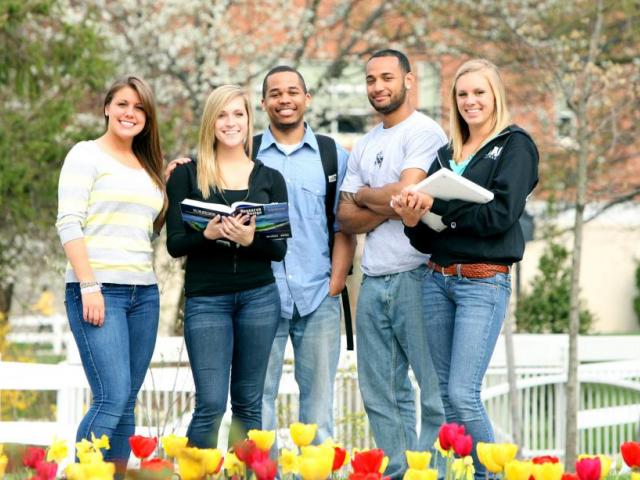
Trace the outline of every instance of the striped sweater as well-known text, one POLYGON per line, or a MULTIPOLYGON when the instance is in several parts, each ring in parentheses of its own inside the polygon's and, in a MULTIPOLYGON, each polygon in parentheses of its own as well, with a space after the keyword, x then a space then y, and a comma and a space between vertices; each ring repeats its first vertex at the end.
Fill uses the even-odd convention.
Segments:
MULTIPOLYGON (((162 208, 163 200, 162 193, 144 170, 127 167, 101 149, 95 141, 83 141, 75 145, 67 155, 59 177, 57 228, 62 244, 78 238, 85 238, 90 263, 97 281, 107 283, 147 285, 157 283, 152 266, 152 253, 151 240, 153 233, 153 222, 162 208)), ((77 277, 68 263, 65 282, 78 282, 77 277)))

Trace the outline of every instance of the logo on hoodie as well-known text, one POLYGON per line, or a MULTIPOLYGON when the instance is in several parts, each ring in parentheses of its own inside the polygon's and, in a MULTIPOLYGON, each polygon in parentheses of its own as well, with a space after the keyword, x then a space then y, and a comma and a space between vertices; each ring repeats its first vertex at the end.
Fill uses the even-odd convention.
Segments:
POLYGON ((489 158, 493 160, 496 160, 499 156, 501 152, 503 147, 494 146, 492 150, 484 156, 487 158, 489 158))

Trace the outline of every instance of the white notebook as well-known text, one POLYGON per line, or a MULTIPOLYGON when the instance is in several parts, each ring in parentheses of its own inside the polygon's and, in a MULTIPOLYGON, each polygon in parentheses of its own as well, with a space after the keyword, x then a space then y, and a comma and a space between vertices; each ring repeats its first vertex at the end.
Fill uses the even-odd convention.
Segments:
MULTIPOLYGON (((430 195, 430 196, 444 200, 462 200, 477 203, 487 203, 494 199, 494 193, 461 176, 446 168, 442 168, 414 186, 413 189, 430 195)), ((421 221, 434 230, 439 232, 443 230, 447 227, 442 221, 441 216, 429 212, 422 217, 421 221)))

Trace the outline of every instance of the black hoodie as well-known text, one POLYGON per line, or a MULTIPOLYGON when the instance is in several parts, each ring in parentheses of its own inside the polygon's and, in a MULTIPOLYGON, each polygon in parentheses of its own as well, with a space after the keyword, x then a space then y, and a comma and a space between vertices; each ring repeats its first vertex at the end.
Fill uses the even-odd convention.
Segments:
MULTIPOLYGON (((211 188, 209 199, 204 200, 197 185, 196 161, 176 167, 167 184, 169 206, 167 214, 167 249, 173 257, 187 256, 185 278, 185 296, 214 295, 235 292, 255 288, 275 282, 271 267, 271 261, 279 261, 284 258, 286 251, 286 240, 269 240, 256 235, 252 244, 246 248, 232 242, 219 242, 206 239, 202 232, 196 232, 185 226, 181 216, 180 203, 186 198, 207 202, 227 204, 239 199, 233 197, 235 191, 225 191, 223 195, 211 188)), ((247 195, 243 199, 249 202, 261 203, 282 202, 288 201, 285 180, 279 172, 266 166, 260 160, 255 160, 255 165, 249 178, 247 195)))
MULTIPOLYGON (((529 134, 516 125, 511 125, 482 147, 474 156, 464 171, 462 176, 493 192, 495 198, 487 204, 479 204, 458 200, 445 201, 435 198, 431 211, 440 216, 447 229, 437 233, 420 221, 415 227, 405 227, 405 233, 414 247, 424 253, 430 253, 432 261, 442 266, 448 266, 455 263, 488 263, 508 265, 521 260, 524 250, 524 238, 519 222, 527 198, 538 182, 538 151, 529 134)), ((453 153, 449 144, 438 150, 437 159, 430 167, 428 176, 443 168, 450 168, 449 162, 453 153)))

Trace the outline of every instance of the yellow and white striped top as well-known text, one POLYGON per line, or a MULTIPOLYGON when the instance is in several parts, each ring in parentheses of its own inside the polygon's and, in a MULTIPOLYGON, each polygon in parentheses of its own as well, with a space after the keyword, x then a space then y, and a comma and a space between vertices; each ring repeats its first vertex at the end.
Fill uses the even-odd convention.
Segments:
MULTIPOLYGON (((157 283, 152 266, 152 250, 153 222, 162 208, 163 195, 144 170, 127 167, 101 149, 95 141, 83 141, 75 145, 67 155, 59 177, 57 228, 62 244, 78 238, 85 238, 90 263, 97 281, 105 283, 148 285, 157 283)), ((66 274, 66 283, 79 281, 68 263, 66 274)))

